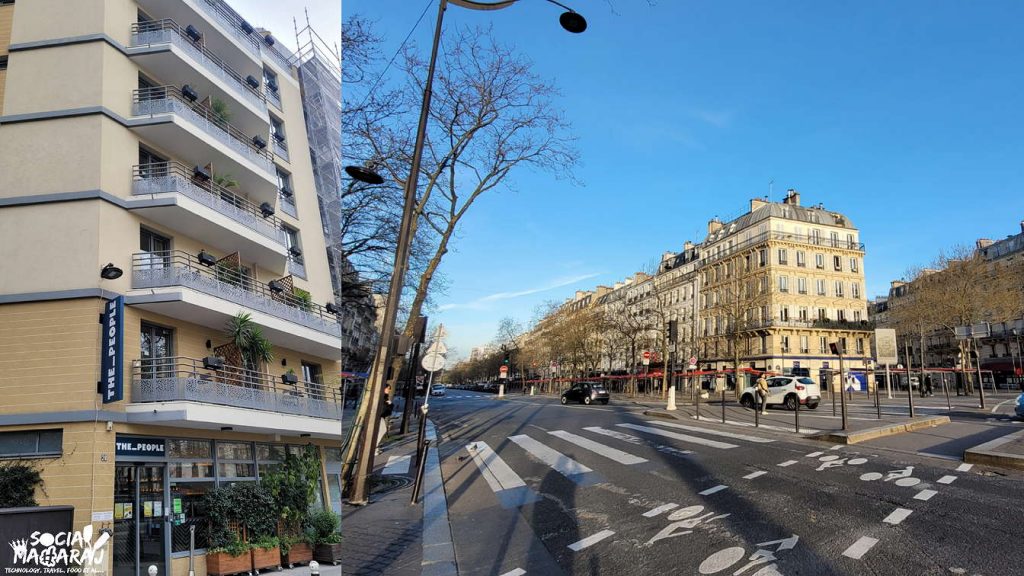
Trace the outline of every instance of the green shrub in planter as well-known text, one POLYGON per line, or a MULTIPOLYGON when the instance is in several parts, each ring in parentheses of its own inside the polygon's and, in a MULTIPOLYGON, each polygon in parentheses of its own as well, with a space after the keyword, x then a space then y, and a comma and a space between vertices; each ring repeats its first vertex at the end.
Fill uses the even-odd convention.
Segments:
POLYGON ((237 483, 228 488, 230 496, 231 508, 229 515, 246 528, 249 540, 253 542, 259 541, 263 537, 274 536, 276 531, 277 512, 273 496, 263 485, 254 483, 237 483))
POLYGON ((338 517, 333 511, 327 510, 321 510, 310 515, 308 534, 309 542, 315 546, 333 544, 341 543, 340 526, 340 522, 338 517))
POLYGON ((281 546, 281 541, 275 536, 270 536, 264 535, 254 540, 250 543, 250 547, 266 550, 272 549, 281 546))
POLYGON ((224 553, 233 557, 237 557, 247 553, 251 549, 251 545, 242 541, 238 534, 229 532, 230 535, 226 541, 223 541, 217 545, 213 545, 212 539, 213 535, 211 532, 211 538, 210 545, 207 549, 208 554, 224 553))
POLYGON ((0 508, 29 507, 39 506, 34 497, 35 488, 43 483, 40 471, 31 464, 19 461, 11 461, 7 462, 0 462, 0 508))

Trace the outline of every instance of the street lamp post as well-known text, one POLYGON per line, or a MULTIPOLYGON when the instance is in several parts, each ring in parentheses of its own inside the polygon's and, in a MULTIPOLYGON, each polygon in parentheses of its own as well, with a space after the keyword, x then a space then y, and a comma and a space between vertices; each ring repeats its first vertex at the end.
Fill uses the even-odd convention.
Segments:
MULTIPOLYGON (((369 476, 372 471, 379 421, 377 417, 387 366, 390 361, 391 336, 395 327, 399 302, 408 266, 411 239, 410 235, 415 214, 416 196, 427 122, 429 114, 434 73, 444 14, 449 2, 458 6, 478 10, 495 10, 509 7, 519 0, 504 0, 491 3, 468 0, 440 0, 437 15, 414 148, 410 165, 410 174, 405 186, 403 211, 398 236, 390 285, 381 325, 382 338, 367 383, 369 390, 368 402, 371 414, 362 430, 362 439, 359 447, 355 472, 349 499, 350 504, 363 505, 368 501, 369 476)), ((567 9, 558 19, 563 28, 572 33, 580 33, 586 29, 586 21, 582 16, 554 0, 547 1, 567 9)), ((353 177, 361 178, 346 170, 353 177)), ((368 174, 369 179, 375 175, 368 174)))

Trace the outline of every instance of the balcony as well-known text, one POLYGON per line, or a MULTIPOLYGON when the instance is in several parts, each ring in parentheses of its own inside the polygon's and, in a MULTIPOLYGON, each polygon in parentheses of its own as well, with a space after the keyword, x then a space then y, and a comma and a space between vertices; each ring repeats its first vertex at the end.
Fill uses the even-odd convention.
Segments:
POLYGON ((291 256, 288 260, 287 267, 288 273, 299 277, 306 280, 306 270, 303 262, 291 256))
POLYGON ((261 47, 262 54, 268 57, 269 60, 277 65, 283 71, 287 73, 290 72, 291 66, 288 57, 283 54, 276 46, 269 45, 264 41, 261 47))
POLYGON ((875 329, 875 323, 866 320, 856 321, 822 319, 810 320, 792 319, 786 320, 773 319, 767 320, 750 321, 747 325, 750 329, 781 327, 813 329, 847 330, 852 331, 871 331, 875 329))
POLYGON ((258 36, 247 32, 242 27, 242 20, 220 0, 184 0, 172 2, 165 0, 137 0, 138 5, 156 19, 172 19, 180 23, 193 25, 203 36, 204 42, 216 53, 226 60, 243 75, 258 74, 262 65, 258 36))
POLYGON ((226 253, 239 250, 261 266, 270 270, 283 270, 287 256, 287 238, 280 220, 272 214, 267 215, 252 201, 215 182, 203 174, 197 175, 195 169, 176 162, 162 162, 133 166, 132 209, 154 221, 208 243, 226 253))
POLYGON ((236 124, 247 131, 265 131, 268 123, 266 99, 260 90, 257 78, 255 87, 223 60, 206 47, 202 38, 195 42, 184 28, 170 18, 161 20, 136 23, 131 26, 131 42, 129 52, 133 59, 156 76, 165 79, 180 79, 182 83, 187 83, 200 93, 218 96, 239 105, 234 107, 243 113, 236 115, 236 124))
POLYGON ((268 89, 266 91, 267 100, 275 106, 279 110, 283 110, 282 102, 281 101, 279 91, 275 90, 268 89))
POLYGON ((284 194, 280 194, 280 205, 282 212, 294 218, 297 218, 297 210, 294 201, 293 197, 284 194))
POLYGON ((290 162, 290 159, 287 144, 285 140, 280 140, 275 137, 271 138, 273 150, 276 155, 286 161, 290 162))
POLYGON ((713 263, 736 255, 747 250, 770 241, 784 241, 797 244, 833 248, 854 251, 864 253, 865 245, 861 243, 810 235, 800 235, 792 233, 776 231, 769 231, 757 235, 735 245, 730 249, 723 249, 719 252, 706 255, 702 260, 702 265, 713 263))
POLYGON ((213 163, 219 173, 229 173, 258 201, 274 202, 276 183, 272 154, 265 147, 265 132, 248 135, 224 120, 206 103, 191 100, 198 95, 192 91, 189 98, 175 85, 135 89, 133 95, 131 126, 134 130, 188 164, 201 166, 213 163), (264 146, 257 145, 257 141, 264 141, 264 146))
POLYGON ((295 384, 283 384, 280 376, 276 378, 266 373, 226 365, 218 369, 206 369, 202 360, 183 356, 132 361, 132 403, 170 402, 185 401, 319 418, 339 419, 341 409, 341 395, 339 390, 316 383, 299 381, 295 384))
POLYGON ((256 281, 243 268, 227 259, 203 265, 195 255, 181 251, 160 252, 141 252, 133 255, 131 290, 127 303, 151 311, 220 330, 228 319, 241 309, 252 312, 253 320, 259 324, 268 338, 276 345, 325 357, 336 354, 340 343, 341 329, 337 317, 321 306, 295 294, 291 288, 288 277, 271 282, 256 281))

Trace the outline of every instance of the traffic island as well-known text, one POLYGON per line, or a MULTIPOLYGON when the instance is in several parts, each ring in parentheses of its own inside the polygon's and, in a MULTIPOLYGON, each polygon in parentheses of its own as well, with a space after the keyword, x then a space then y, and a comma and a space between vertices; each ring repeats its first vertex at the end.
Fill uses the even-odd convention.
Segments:
POLYGON ((964 462, 1008 468, 1024 469, 1024 429, 968 449, 964 453, 964 462))
POLYGON ((844 431, 840 430, 828 431, 809 437, 820 440, 840 444, 855 444, 870 440, 938 426, 949 423, 951 419, 947 416, 932 416, 911 419, 901 422, 857 430, 844 431))
POLYGON ((652 410, 645 410, 643 413, 644 415, 652 417, 668 419, 676 420, 680 420, 681 418, 674 414, 666 411, 652 410))

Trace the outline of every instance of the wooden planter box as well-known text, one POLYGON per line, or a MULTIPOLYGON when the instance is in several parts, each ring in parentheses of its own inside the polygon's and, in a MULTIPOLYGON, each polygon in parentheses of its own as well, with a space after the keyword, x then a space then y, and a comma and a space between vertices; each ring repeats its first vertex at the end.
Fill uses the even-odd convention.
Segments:
POLYGON ((224 552, 206 554, 206 561, 207 573, 211 576, 224 576, 241 573, 246 573, 250 572, 251 562, 250 554, 244 554, 237 556, 232 556, 224 552))
POLYGON ((313 550, 310 544, 303 542, 293 544, 287 554, 282 554, 282 564, 287 564, 290 569, 297 564, 308 564, 313 558, 313 550))
POLYGON ((321 563, 331 563, 332 565, 336 565, 340 563, 342 558, 342 554, 341 543, 335 544, 325 544, 316 546, 314 553, 315 560, 321 563))
POLYGON ((252 569, 259 570, 272 567, 276 568, 280 568, 280 547, 275 547, 268 549, 264 549, 256 547, 252 548, 251 552, 252 562, 252 569))

